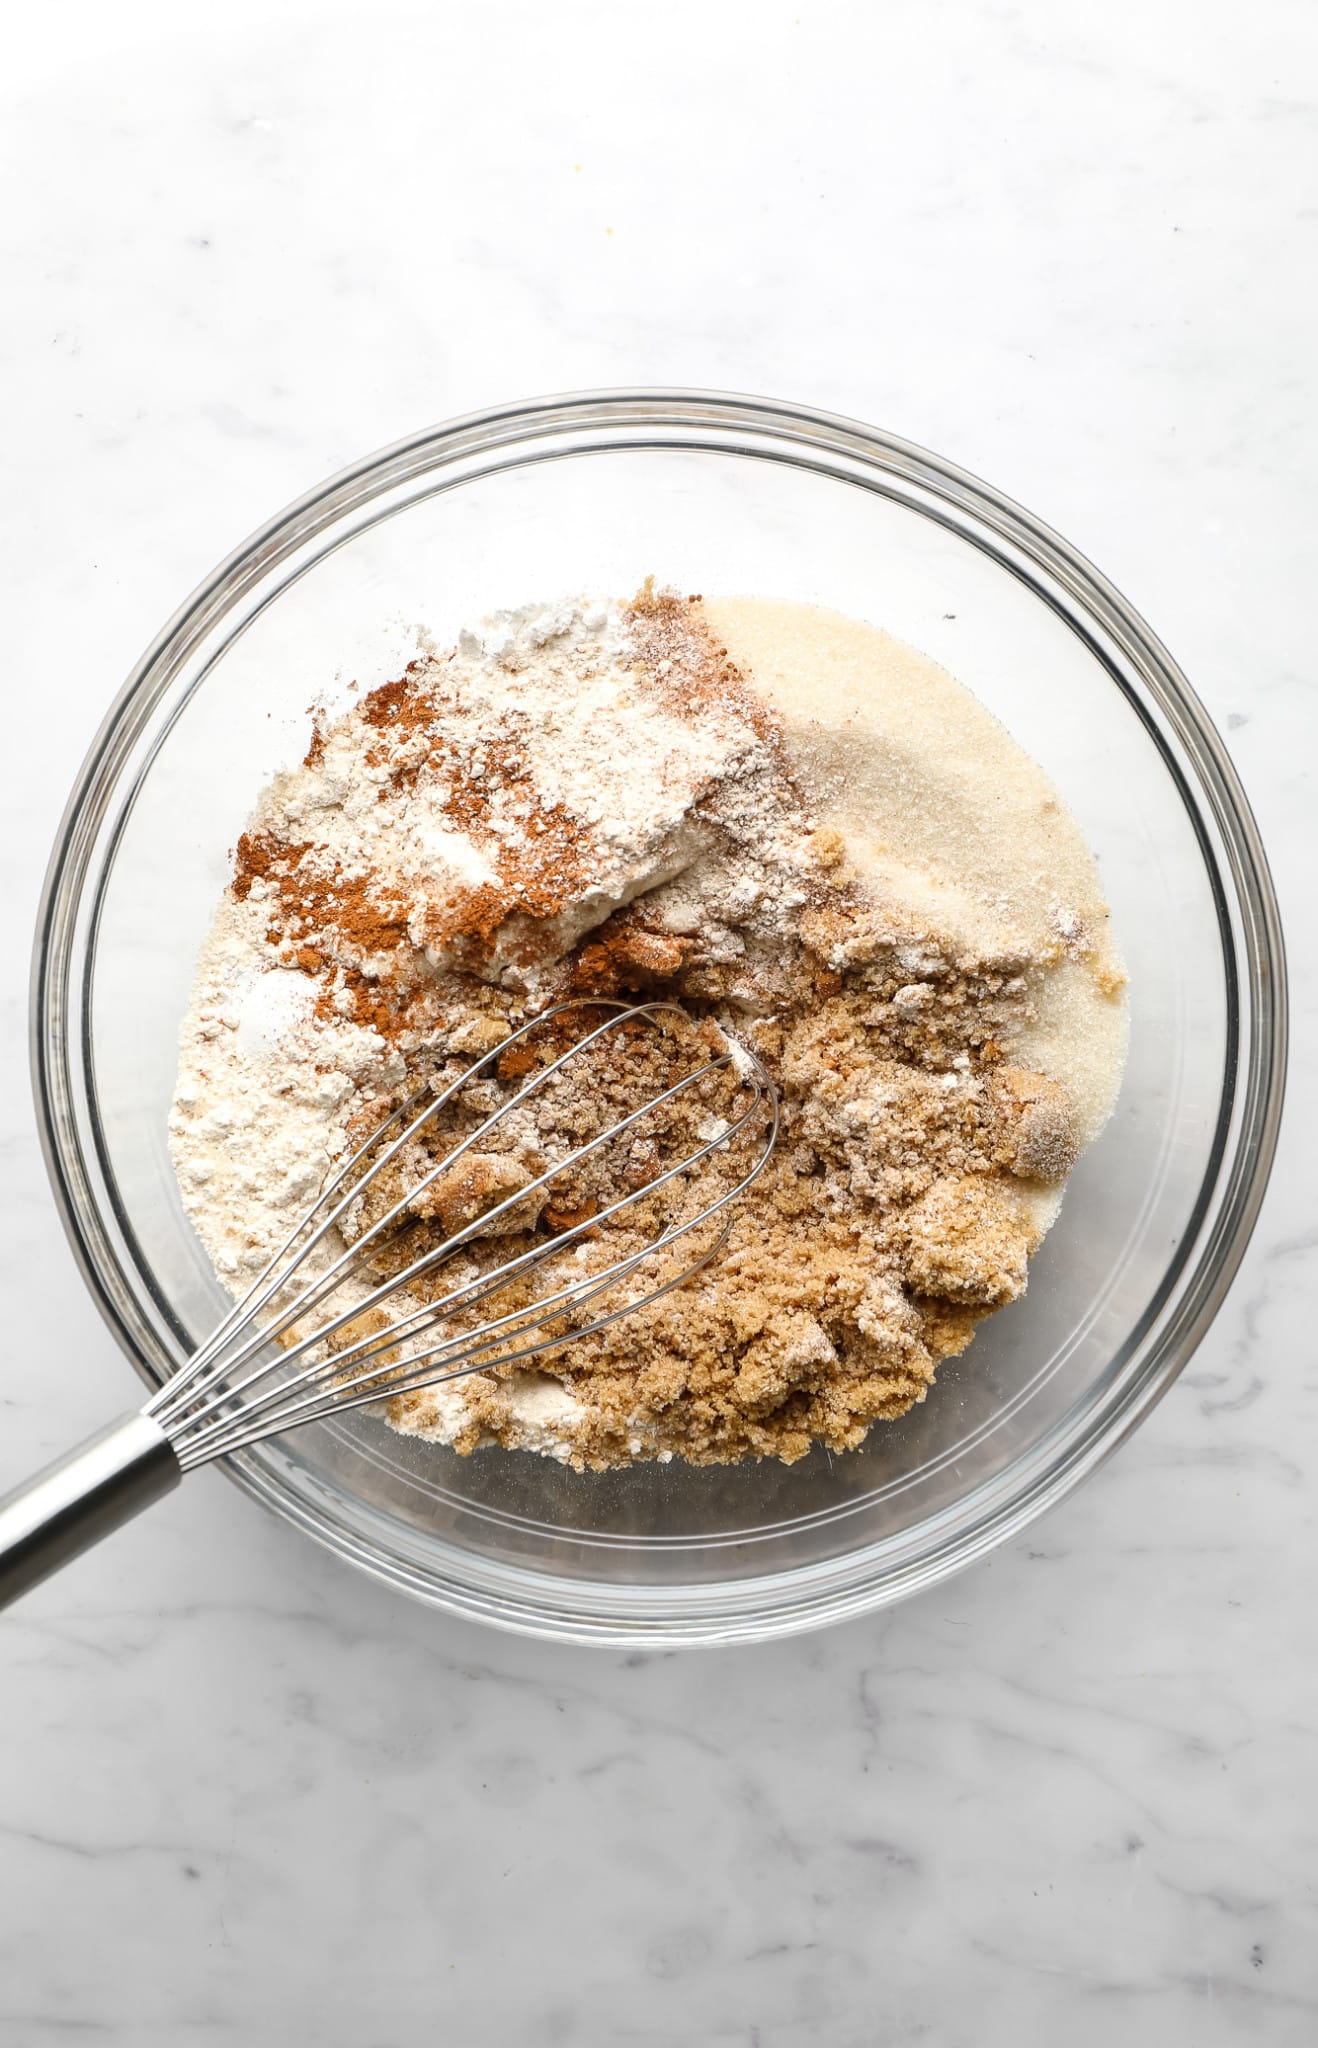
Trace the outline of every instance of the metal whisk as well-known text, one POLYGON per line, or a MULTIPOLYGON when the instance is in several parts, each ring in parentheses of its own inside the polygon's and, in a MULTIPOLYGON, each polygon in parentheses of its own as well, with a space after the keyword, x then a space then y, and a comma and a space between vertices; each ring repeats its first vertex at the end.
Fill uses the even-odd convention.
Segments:
POLYGON ((592 999, 561 1004, 520 1027, 440 1090, 422 1087, 379 1124, 339 1170, 212 1334, 139 1411, 118 1421, 0 1501, 0 1607, 6 1604, 171 1489, 188 1470, 286 1429, 487 1369, 522 1363, 594 1332, 678 1286, 718 1253, 728 1228, 656 1284, 582 1319, 590 1304, 627 1284, 650 1260, 724 1211, 764 1169, 777 1139, 779 1112, 775 1085, 754 1055, 723 1032, 724 1051, 710 1056, 404 1265, 341 1301, 348 1283, 367 1271, 418 1215, 417 1202, 491 1137, 508 1117, 611 1033, 691 1017, 674 1002, 624 1003, 592 999), (414 1289, 506 1218, 509 1231, 522 1231, 534 1197, 712 1075, 730 1068, 739 1087, 735 1116, 714 1119, 701 1143, 635 1186, 506 1259, 423 1298, 414 1289), (358 1233, 364 1200, 390 1170, 415 1158, 415 1143, 464 1089, 558 1017, 612 1011, 502 1100, 358 1233), (750 1149, 746 1170, 690 1215, 674 1215, 652 1236, 602 1265, 563 1260, 563 1252, 689 1175, 711 1154, 732 1147, 745 1134, 750 1149), (553 1261, 571 1268, 544 1292, 526 1297, 526 1281, 553 1261))

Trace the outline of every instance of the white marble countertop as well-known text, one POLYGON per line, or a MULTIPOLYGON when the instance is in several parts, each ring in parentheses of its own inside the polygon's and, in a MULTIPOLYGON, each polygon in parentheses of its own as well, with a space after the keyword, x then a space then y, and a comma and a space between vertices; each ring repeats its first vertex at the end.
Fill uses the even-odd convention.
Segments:
POLYGON ((1318 483, 1315 18, 1307 0, 1168 0, 1154 9, 827 0, 347 6, 269 0, 203 11, 65 5, 7 27, 3 138, 20 196, 4 210, 8 744, 3 753, 3 1285, 8 1317, 0 1471, 16 1477, 106 1415, 135 1383, 81 1290, 43 1178, 26 1079, 25 964, 42 867, 76 761, 131 660, 202 573, 265 515, 342 463, 425 422, 510 397, 605 383, 698 383, 792 397, 881 423, 965 463, 1053 522, 1106 570, 1167 638, 1227 734, 1259 815, 1291 919, 1298 1047, 1284 1148, 1254 1249, 1212 1336, 1150 1422, 1077 1498, 949 1588, 868 1621, 764 1649, 665 1657, 584 1652, 486 1633, 405 1604, 330 1561, 208 1472, 0 1625, 0 2039, 24 2048, 88 2039, 138 2048, 557 2044, 924 2045, 1291 2044, 1318 2039, 1314 1504, 1318 1449, 1315 957, 1298 898, 1313 833, 1313 516, 1318 483))

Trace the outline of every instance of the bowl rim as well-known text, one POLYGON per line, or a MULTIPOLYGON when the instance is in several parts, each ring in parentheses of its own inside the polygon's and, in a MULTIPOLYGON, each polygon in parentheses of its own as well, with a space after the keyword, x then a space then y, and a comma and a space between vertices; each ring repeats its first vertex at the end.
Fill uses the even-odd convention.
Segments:
MULTIPOLYGON (((1216 1137, 1182 1259, 1168 1273, 1185 1283, 1137 1376, 1026 1484, 932 1553, 870 1577, 857 1568, 873 1545, 848 1553, 839 1572, 819 1565, 699 1588, 617 1588, 490 1564, 452 1582, 376 1555, 316 1516, 247 1455, 220 1460, 231 1479, 339 1556, 434 1605, 519 1632, 584 1642, 671 1647, 687 1641, 721 1642, 787 1634, 879 1607, 963 1568, 1015 1534, 1080 1483, 1139 1425, 1182 1370, 1219 1308, 1251 1237, 1275 1155, 1285 1087, 1287 1024, 1285 948, 1275 891, 1254 816, 1224 744, 1179 666, 1139 614, 1089 561, 1042 521, 966 470, 916 444, 842 416, 767 398, 697 389, 625 387, 521 400, 440 422, 359 459, 296 498, 231 551, 167 620, 113 699, 81 765, 58 829, 41 896, 34 939, 30 1017, 32 1078, 43 1157, 66 1235, 99 1311, 140 1375, 154 1389, 162 1374, 149 1355, 154 1344, 103 1218, 76 1123, 74 1062, 85 1075, 93 1062, 85 1001, 76 1041, 67 1032, 74 915, 83 899, 99 830, 115 804, 120 770, 189 651, 276 564, 330 525, 392 488, 462 459, 569 432, 618 433, 652 426, 659 440, 595 439, 590 450, 723 446, 689 436, 723 430, 799 446, 805 466, 841 478, 840 462, 888 481, 883 494, 952 528, 1022 581, 1078 635, 1120 685, 1093 629, 1133 667, 1194 769, 1191 786, 1143 702, 1125 692, 1183 795, 1216 900, 1227 987, 1227 1044, 1216 1137), (1242 1013, 1248 1024, 1248 1064, 1240 1070, 1242 1013), (716 1598, 726 1584, 736 1584, 736 1611, 716 1598), (1217 858, 1224 857, 1235 901, 1224 894, 1217 858), (1219 845, 1211 847, 1201 812, 1206 803, 1219 845), (1061 588, 1065 605, 1035 575, 1061 588)), ((1146 1337, 1172 1291, 1168 1278, 1141 1322, 1146 1337)))

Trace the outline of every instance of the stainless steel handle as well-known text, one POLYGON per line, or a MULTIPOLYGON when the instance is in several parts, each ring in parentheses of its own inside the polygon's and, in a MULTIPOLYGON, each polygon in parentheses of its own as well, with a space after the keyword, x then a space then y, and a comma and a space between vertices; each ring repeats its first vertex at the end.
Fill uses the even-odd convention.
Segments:
POLYGON ((14 1600, 172 1489, 183 1476, 176 1454, 160 1427, 149 1414, 135 1413, 119 1420, 0 1499, 0 1609, 14 1600))

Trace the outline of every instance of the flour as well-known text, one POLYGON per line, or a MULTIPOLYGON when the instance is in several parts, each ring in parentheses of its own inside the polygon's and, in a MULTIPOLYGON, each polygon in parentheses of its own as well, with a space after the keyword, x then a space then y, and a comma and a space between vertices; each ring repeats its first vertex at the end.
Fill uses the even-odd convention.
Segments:
MULTIPOLYGON (((637 636, 619 604, 562 603, 511 610, 462 633, 454 650, 414 662, 403 687, 387 686, 314 738, 305 764, 276 778, 261 797, 243 840, 248 853, 203 950, 188 1016, 170 1139, 191 1217, 224 1277, 258 1270, 342 1152, 345 1115, 359 1093, 397 1085, 409 1046, 436 1035, 467 1052, 486 1049, 452 977, 457 970, 530 1001, 553 992, 554 971, 583 936, 633 899, 656 892, 666 927, 718 931, 733 917, 776 935, 799 902, 810 823, 790 789, 774 733, 758 729, 735 692, 711 690, 702 702, 656 689, 639 667, 637 636), (422 998, 416 1030, 379 1030, 379 1009, 410 991, 422 998), (251 849, 304 847, 292 869, 251 849)), ((727 929, 723 951, 744 951, 746 939, 727 929)))

